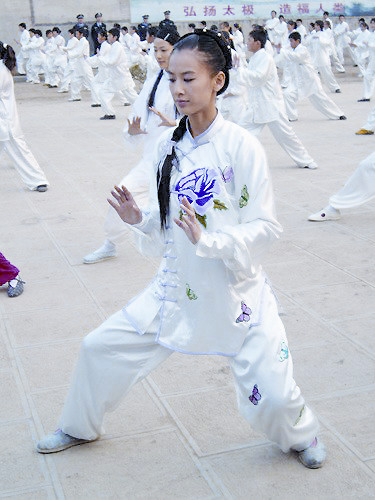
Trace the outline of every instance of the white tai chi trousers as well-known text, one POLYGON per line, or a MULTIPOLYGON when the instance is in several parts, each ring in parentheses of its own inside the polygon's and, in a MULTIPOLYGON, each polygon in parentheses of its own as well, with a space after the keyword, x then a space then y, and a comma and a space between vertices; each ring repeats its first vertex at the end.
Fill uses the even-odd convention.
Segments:
POLYGON ((25 58, 24 50, 21 49, 17 56, 16 57, 17 65, 17 69, 18 73, 24 75, 26 72, 25 66, 28 58, 25 58))
MULTIPOLYGON (((332 100, 327 96, 325 92, 321 89, 308 97, 312 105, 319 111, 330 119, 337 119, 344 114, 332 100)), ((298 103, 298 92, 295 90, 286 90, 283 92, 284 96, 285 106, 289 120, 297 120, 298 118, 297 101, 298 103)))
POLYGON ((375 197, 375 152, 371 154, 360 163, 358 167, 340 190, 329 199, 329 204, 336 209, 340 209, 351 208, 366 203, 375 197))
POLYGON ((115 111, 111 103, 113 98, 116 93, 121 92, 123 98, 124 98, 131 104, 136 100, 137 94, 135 90, 133 80, 129 85, 127 79, 124 79, 123 85, 115 84, 108 78, 103 84, 99 91, 99 96, 100 102, 105 114, 110 115, 115 115, 115 111))
POLYGON ((287 116, 285 112, 281 111, 278 118, 280 119, 266 123, 256 123, 245 120, 242 125, 254 135, 258 136, 266 125, 268 125, 274 137, 280 145, 289 155, 295 162, 298 166, 302 167, 314 164, 314 160, 308 153, 297 136, 290 124, 287 116))
POLYGON ((92 104, 99 104, 100 102, 99 98, 96 93, 94 81, 94 76, 91 67, 85 62, 80 65, 79 67, 75 68, 71 80, 71 99, 82 99, 80 94, 82 86, 86 86, 90 89, 91 93, 91 98, 92 104))
POLYGON ((363 98, 367 99, 371 99, 372 96, 374 92, 375 86, 375 61, 373 57, 370 61, 364 74, 364 78, 363 82, 364 88, 363 98))
POLYGON ((375 106, 371 111, 367 118, 367 122, 366 123, 363 127, 365 130, 374 131, 375 131, 375 106))
POLYGON ((340 87, 334 76, 330 65, 325 65, 323 66, 319 66, 317 69, 320 75, 322 82, 328 87, 331 92, 335 92, 338 89, 340 89, 340 87))
MULTIPOLYGON (((159 317, 154 318, 148 333, 138 335, 120 310, 112 316, 83 340, 78 361, 61 417, 59 425, 63 432, 78 438, 90 440, 95 439, 103 433, 103 419, 106 412, 114 410, 133 386, 169 357, 174 351, 155 343, 155 337, 159 323, 159 317)), ((263 324, 250 328, 239 354, 228 359, 234 377, 240 413, 247 419, 255 430, 264 433, 285 452, 292 448, 299 451, 308 447, 316 436, 319 427, 316 417, 306 405, 299 388, 293 378, 293 367, 291 355, 285 360, 280 355, 280 346, 287 342, 283 325, 278 315, 276 301, 268 285, 264 300, 263 324), (256 406, 249 400, 256 384, 261 398, 256 406)))
POLYGON ((11 134, 9 140, 4 141, 0 141, 0 155, 2 151, 6 151, 11 159, 13 160, 14 164, 22 179, 29 189, 33 190, 40 185, 49 185, 45 175, 34 156, 30 150, 24 138, 22 137, 13 137, 11 134))

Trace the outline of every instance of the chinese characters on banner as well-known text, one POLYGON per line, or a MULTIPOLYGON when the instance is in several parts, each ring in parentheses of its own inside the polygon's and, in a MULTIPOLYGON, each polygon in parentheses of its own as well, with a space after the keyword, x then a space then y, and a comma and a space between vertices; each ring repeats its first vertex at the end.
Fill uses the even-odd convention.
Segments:
POLYGON ((315 1, 304 1, 290 0, 286 2, 274 2, 267 0, 256 0, 252 1, 240 0, 219 0, 206 3, 201 1, 187 0, 180 0, 153 2, 146 0, 130 0, 131 6, 131 22, 138 22, 146 12, 150 17, 150 22, 154 23, 160 21, 163 17, 163 11, 171 9, 171 18, 175 21, 197 21, 206 20, 207 22, 221 20, 244 20, 252 18, 269 18, 271 10, 275 10, 279 14, 292 18, 307 16, 311 17, 321 17, 325 10, 329 11, 331 15, 345 14, 350 16, 353 8, 361 8, 370 12, 366 15, 375 15, 375 0, 344 0, 340 2, 331 0, 315 1))

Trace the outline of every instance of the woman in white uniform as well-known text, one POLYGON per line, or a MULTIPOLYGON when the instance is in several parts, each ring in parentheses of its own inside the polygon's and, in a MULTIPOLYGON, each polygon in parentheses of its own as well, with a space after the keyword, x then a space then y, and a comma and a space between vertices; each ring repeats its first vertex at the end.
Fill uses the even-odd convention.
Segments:
POLYGON ((14 51, 11 46, 0 42, 0 147, 0 151, 6 151, 12 160, 22 179, 29 189, 43 192, 47 190, 49 184, 44 174, 30 150, 24 138, 19 122, 14 91, 14 85, 12 73, 16 65, 16 60, 14 51))
POLYGON ((171 91, 177 107, 183 116, 177 128, 162 135, 158 144, 154 161, 155 174, 151 184, 149 208, 141 211, 126 187, 117 188, 110 203, 120 216, 135 231, 140 251, 164 256, 156 278, 142 293, 83 340, 78 363, 60 421, 60 429, 38 441, 37 452, 51 453, 100 438, 105 411, 113 410, 134 384, 145 377, 175 351, 192 354, 213 354, 227 356, 234 376, 239 409, 255 430, 262 432, 285 452, 294 449, 305 466, 312 468, 322 467, 325 457, 324 445, 316 437, 319 425, 311 409, 307 406, 295 381, 284 328, 279 318, 275 298, 265 280, 261 265, 263 254, 282 229, 275 218, 272 188, 264 150, 256 138, 240 127, 223 119, 216 109, 216 98, 228 85, 231 56, 226 44, 214 32, 201 30, 186 36, 177 44, 168 66, 171 91))
MULTIPOLYGON (((138 151, 143 149, 142 157, 138 164, 121 180, 120 185, 124 184, 130 187, 138 205, 142 208, 147 204, 151 172, 150 170, 151 160, 155 145, 161 134, 169 127, 176 125, 176 109, 169 88, 168 76, 165 71, 168 65, 170 55, 174 45, 179 39, 178 32, 167 29, 158 31, 154 44, 155 48, 155 55, 160 68, 159 73, 155 78, 146 80, 142 89, 133 106, 124 130, 126 148, 133 148, 138 151)), ((84 264, 92 264, 106 259, 115 257, 117 253, 116 247, 128 232, 126 227, 119 218, 114 210, 110 208, 104 224, 104 230, 106 238, 103 244, 93 252, 85 256, 83 260, 84 264)))

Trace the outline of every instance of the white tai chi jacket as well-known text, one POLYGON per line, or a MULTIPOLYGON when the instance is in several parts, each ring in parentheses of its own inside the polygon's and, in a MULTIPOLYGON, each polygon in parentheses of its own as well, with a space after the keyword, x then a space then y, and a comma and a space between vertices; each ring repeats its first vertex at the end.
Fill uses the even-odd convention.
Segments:
POLYGON ((349 26, 347 22, 344 21, 339 23, 334 27, 334 34, 336 38, 336 45, 343 48, 348 46, 348 42, 350 42, 350 37, 348 34, 349 30, 349 26))
POLYGON ((271 18, 266 21, 265 28, 267 31, 269 39, 271 43, 274 43, 276 35, 275 32, 275 28, 279 23, 279 21, 277 17, 273 18, 271 18))
MULTIPOLYGON (((90 51, 89 43, 85 37, 80 38, 82 39, 75 39, 78 41, 73 48, 68 48, 68 54, 69 60, 77 76, 84 76, 87 72, 92 73, 92 70, 88 62, 90 51)), ((75 38, 68 40, 70 41, 74 39, 75 38)))
POLYGON ((30 38, 30 34, 28 30, 24 29, 20 35, 20 41, 21 47, 20 52, 25 59, 29 57, 29 53, 28 52, 25 48, 29 42, 30 38))
POLYGON ((99 53, 98 57, 101 63, 107 68, 108 74, 108 80, 110 80, 110 86, 112 91, 117 92, 126 88, 134 88, 135 85, 129 70, 129 63, 124 49, 120 42, 116 41, 111 45, 110 50, 103 55, 99 53))
POLYGON ((100 44, 100 49, 99 53, 100 55, 98 58, 98 53, 92 56, 87 60, 92 68, 98 68, 98 71, 95 77, 95 83, 100 84, 105 82, 109 76, 109 71, 107 66, 103 63, 102 58, 108 55, 111 49, 111 45, 105 40, 100 44))
MULTIPOLYGON (((282 229, 276 219, 271 181, 264 150, 256 138, 238 125, 225 121, 219 113, 211 126, 200 136, 193 138, 188 129, 175 147, 180 164, 173 167, 170 184, 170 218, 165 231, 161 233, 156 187, 156 173, 151 184, 149 209, 143 213, 142 222, 133 228, 140 251, 146 255, 158 255, 163 257, 155 278, 147 288, 123 308, 123 312, 139 334, 144 334, 159 312, 160 326, 155 339, 159 344, 180 352, 196 354, 216 354, 232 356, 238 353, 251 325, 259 324, 265 280, 260 263, 271 242, 278 237, 282 229), (202 225, 202 235, 197 245, 193 245, 182 230, 172 220, 180 215, 180 202, 184 195, 191 202, 202 225)), ((166 154, 170 151, 172 131, 168 131, 160 138, 155 159, 155 171, 162 166, 166 154)))
POLYGON ((14 82, 11 73, 1 59, 0 64, 0 141, 6 141, 10 139, 10 134, 15 138, 23 136, 19 121, 14 91, 14 82))

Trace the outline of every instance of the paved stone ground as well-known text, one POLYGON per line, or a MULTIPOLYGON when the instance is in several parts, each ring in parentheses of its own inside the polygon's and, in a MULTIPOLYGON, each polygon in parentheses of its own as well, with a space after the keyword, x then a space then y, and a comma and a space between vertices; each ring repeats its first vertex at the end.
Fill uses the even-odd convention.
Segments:
POLYGON ((358 137, 353 134, 363 123, 372 106, 356 102, 363 88, 350 67, 348 75, 339 75, 344 93, 333 97, 349 117, 346 122, 328 121, 304 101, 295 130, 321 167, 315 171, 297 169, 266 129, 261 137, 267 151, 273 175, 279 216, 286 230, 265 261, 265 265, 287 314, 284 319, 295 364, 295 376, 308 402, 318 414, 329 455, 325 467, 318 471, 306 470, 291 453, 285 455, 250 427, 237 413, 232 381, 226 360, 218 357, 194 357, 175 354, 143 383, 137 386, 106 422, 107 433, 100 441, 51 456, 39 456, 33 449, 36 439, 55 428, 82 337, 144 287, 155 271, 156 263, 140 256, 129 241, 121 246, 119 258, 92 266, 82 265, 82 257, 102 242, 102 226, 107 207, 105 199, 112 185, 121 179, 138 158, 126 151, 120 134, 129 109, 118 106, 116 122, 99 122, 100 109, 91 109, 87 92, 82 103, 67 103, 67 95, 21 82, 16 84, 20 115, 27 140, 51 182, 48 193, 27 192, 5 155, 1 158, 0 209, 1 251, 20 268, 26 282, 24 295, 9 300, 4 286, 0 291, 0 498, 38 499, 123 498, 130 499, 223 498, 375 498, 375 251, 375 201, 352 211, 338 221, 319 224, 307 222, 307 216, 325 205, 329 195, 337 190, 362 159, 374 150, 374 137, 358 137))

